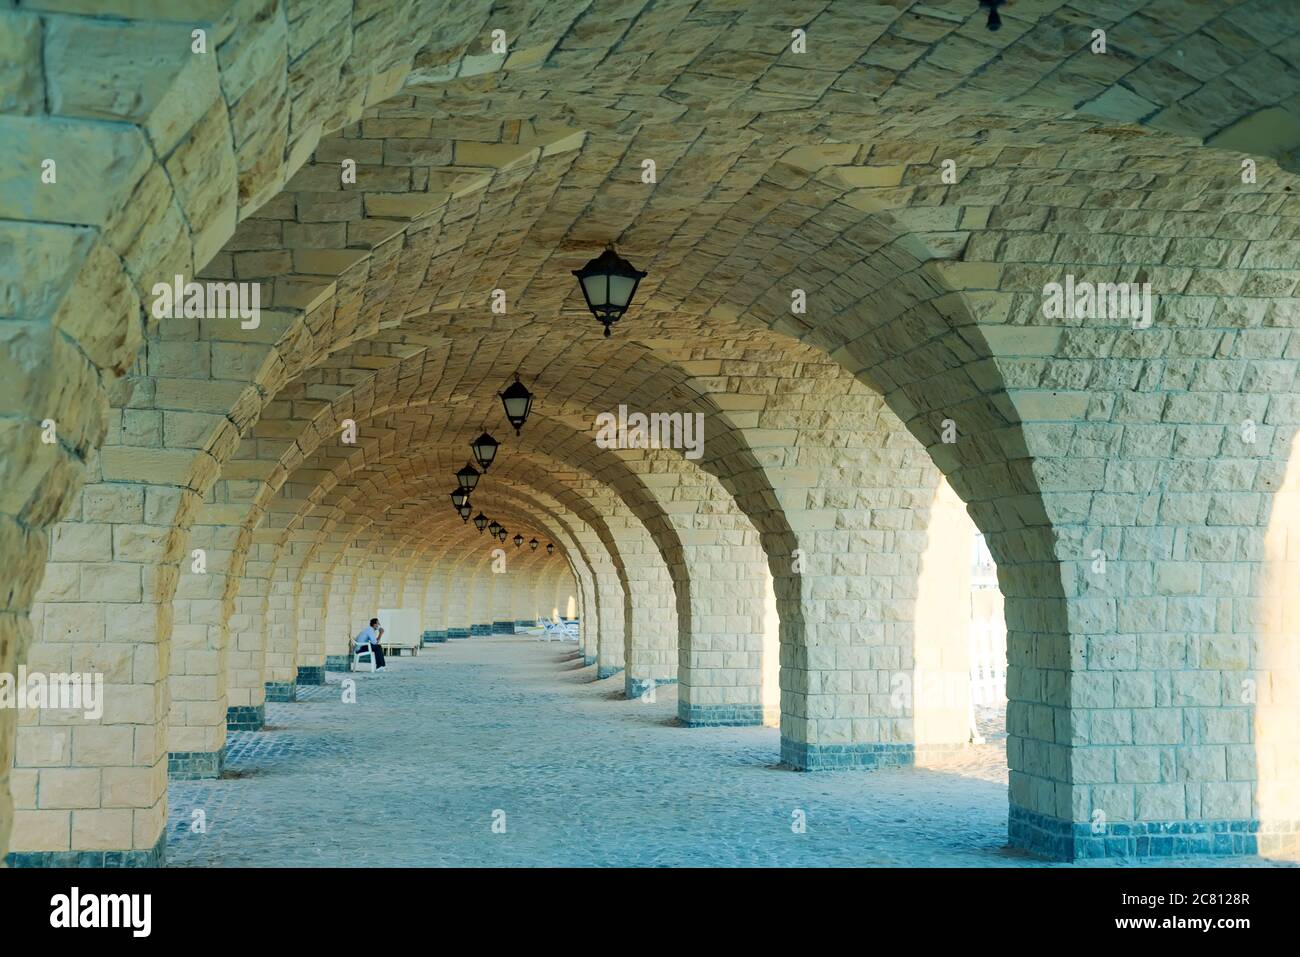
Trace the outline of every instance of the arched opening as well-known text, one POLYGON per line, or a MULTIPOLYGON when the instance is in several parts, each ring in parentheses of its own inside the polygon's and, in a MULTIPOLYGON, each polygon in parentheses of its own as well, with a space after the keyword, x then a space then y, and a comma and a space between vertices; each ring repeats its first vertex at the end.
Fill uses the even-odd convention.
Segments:
POLYGON ((1222 645, 1212 650, 1220 664, 1238 668, 1241 673, 1225 683, 1224 696, 1253 708, 1253 753, 1243 762, 1231 762, 1231 778, 1248 780, 1253 770, 1255 785, 1250 816, 1259 822, 1258 852, 1266 856, 1288 859, 1300 858, 1300 837, 1295 828, 1300 819, 1300 434, 1291 441, 1280 487, 1274 492, 1264 542, 1265 563, 1261 569, 1263 585, 1255 614, 1262 628, 1257 647, 1222 645))
POLYGON ((974 532, 971 545, 970 677, 972 692, 974 741, 978 744, 1005 740, 1007 703, 1007 634, 1004 602, 998 582, 996 565, 982 533, 974 532))
POLYGON ((763 567, 762 655, 761 696, 763 712, 763 726, 779 728, 781 699, 780 678, 780 625, 774 583, 769 570, 763 567))
POLYGON ((918 765, 940 768, 954 756, 965 762, 976 760, 1006 774, 1007 655, 1004 604, 998 584, 996 566, 984 540, 948 483, 941 480, 934 492, 918 583, 913 669, 895 676, 892 691, 904 701, 909 691, 918 765))

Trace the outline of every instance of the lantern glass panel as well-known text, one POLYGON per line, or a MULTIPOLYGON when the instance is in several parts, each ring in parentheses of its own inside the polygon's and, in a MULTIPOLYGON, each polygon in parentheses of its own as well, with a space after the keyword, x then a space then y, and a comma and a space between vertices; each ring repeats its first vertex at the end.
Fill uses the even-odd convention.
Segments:
POLYGON ((623 311, 628 307, 637 284, 637 278, 626 276, 616 275, 609 278, 609 302, 623 311))
POLYGON ((602 272, 583 277, 581 281, 583 286, 584 292, 590 306, 595 307, 606 306, 609 302, 609 287, 608 276, 602 272))

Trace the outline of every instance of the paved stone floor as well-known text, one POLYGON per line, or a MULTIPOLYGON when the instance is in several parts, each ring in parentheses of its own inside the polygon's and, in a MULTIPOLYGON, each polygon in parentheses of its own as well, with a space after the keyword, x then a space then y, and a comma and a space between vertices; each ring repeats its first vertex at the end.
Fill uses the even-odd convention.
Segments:
MULTIPOLYGON (((393 658, 383 674, 328 675, 329 684, 305 690, 299 702, 268 705, 266 730, 231 734, 225 779, 171 783, 168 859, 172 866, 468 866, 529 865, 1042 866, 1004 849, 1007 798, 1003 737, 986 714, 979 722, 990 742, 942 769, 803 774, 776 767, 778 737, 776 729, 689 729, 675 726, 676 691, 661 686, 653 703, 623 699, 621 676, 594 682, 594 667, 580 668, 571 645, 500 636, 455 641, 427 648, 417 658, 393 658), (356 679, 356 704, 343 704, 341 680, 356 679), (196 808, 204 812, 206 833, 191 828, 196 808), (792 830, 796 810, 807 820, 803 834, 792 830), (493 832, 494 816, 506 832, 493 832)), ((1256 859, 1216 859, 1213 866, 1260 864, 1256 859)))

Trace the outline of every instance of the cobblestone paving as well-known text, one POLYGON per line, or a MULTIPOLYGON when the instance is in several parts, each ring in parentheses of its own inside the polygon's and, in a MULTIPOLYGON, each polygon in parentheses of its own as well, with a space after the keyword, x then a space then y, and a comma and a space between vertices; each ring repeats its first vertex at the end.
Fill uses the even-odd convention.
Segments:
MULTIPOLYGON (((533 865, 1042 866, 1004 849, 1006 818, 1004 739, 984 714, 979 723, 990 742, 937 769, 802 774, 776 767, 779 737, 775 729, 687 729, 675 725, 676 689, 661 686, 653 703, 623 700, 621 676, 594 682, 594 670, 570 659, 573 647, 504 636, 448 642, 413 658, 393 658, 383 674, 331 675, 303 701, 267 705, 267 731, 231 733, 225 779, 171 783, 168 859, 171 866, 468 866, 533 865), (356 679, 356 704, 342 703, 344 677, 356 679), (493 832, 494 813, 504 812, 505 833, 493 832), (206 833, 192 828, 198 808, 204 812, 206 833), (805 815, 806 831, 795 833, 796 810, 805 815)), ((1213 866, 1260 864, 1256 859, 1216 859, 1213 866)))

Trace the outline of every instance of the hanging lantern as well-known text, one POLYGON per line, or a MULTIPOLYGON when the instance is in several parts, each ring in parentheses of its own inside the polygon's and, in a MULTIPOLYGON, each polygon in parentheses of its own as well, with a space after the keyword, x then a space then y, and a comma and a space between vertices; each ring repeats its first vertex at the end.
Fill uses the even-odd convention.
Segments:
POLYGON ((539 546, 539 541, 535 538, 529 540, 530 550, 536 551, 539 546))
POLYGON ((524 541, 523 536, 517 532, 512 540, 517 548, 521 547, 524 541))
POLYGON ((534 398, 533 394, 521 383, 519 373, 515 372, 514 382, 498 395, 503 404, 506 416, 511 425, 515 428, 518 436, 522 426, 526 421, 530 413, 534 398))
POLYGON ((470 464, 468 462, 464 467, 456 472, 456 476, 459 487, 469 493, 473 492, 478 483, 481 473, 470 464))
POLYGON ((473 510, 471 505, 467 499, 458 509, 459 514, 464 522, 468 522, 470 515, 473 510))
POLYGON ((572 271, 578 279, 589 310, 604 326, 604 337, 610 337, 610 326, 621 318, 626 311, 641 280, 648 274, 638 270, 614 251, 610 244, 599 256, 589 262, 580 270, 572 271))
POLYGON ((482 533, 487 526, 488 522, 487 517, 480 512, 479 514, 474 517, 473 522, 480 534, 482 533))
POLYGON ((469 492, 463 488, 458 488, 449 493, 453 506, 458 510, 469 501, 469 492))
POLYGON ((493 537, 496 538, 502 526, 496 521, 494 519, 488 527, 489 534, 493 537))
POLYGON ((498 532, 498 538, 501 542, 505 542, 507 538, 508 534, 506 529, 503 525, 498 532))
POLYGON ((554 551, 554 547, 553 543, 548 542, 546 546, 546 550, 548 555, 552 555, 554 551))
POLYGON ((490 434, 484 432, 471 443, 471 450, 476 461, 484 473, 488 470, 496 456, 499 444, 490 434))

